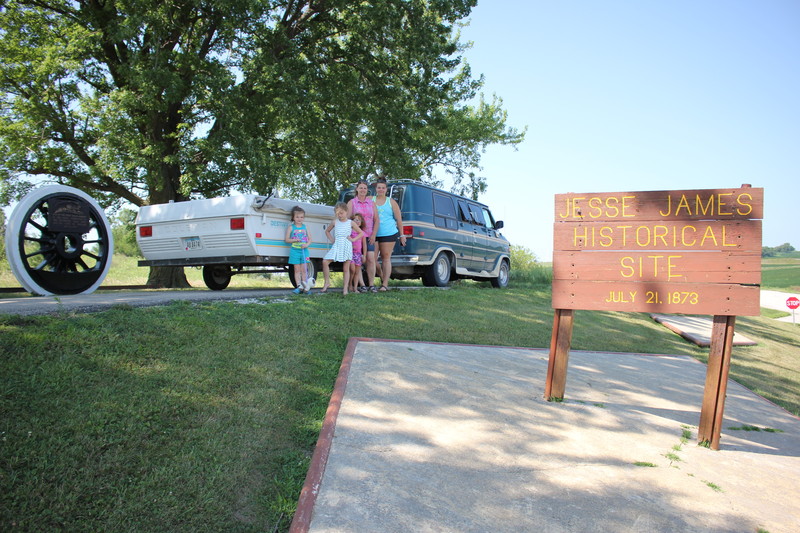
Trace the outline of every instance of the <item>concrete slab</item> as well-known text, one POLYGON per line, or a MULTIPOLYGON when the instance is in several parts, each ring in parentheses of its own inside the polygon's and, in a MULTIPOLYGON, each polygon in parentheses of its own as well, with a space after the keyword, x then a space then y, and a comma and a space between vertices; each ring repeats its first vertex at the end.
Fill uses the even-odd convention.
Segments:
MULTIPOLYGON (((713 322, 712 318, 697 316, 650 314, 651 318, 686 339, 702 347, 708 347, 711 343, 711 337, 713 322)), ((757 343, 742 335, 734 331, 733 346, 752 346, 757 344, 757 343)))
POLYGON ((544 350, 365 340, 351 340, 292 527, 292 531, 335 532, 391 532, 424 531, 450 532, 589 531, 640 532, 702 531, 716 532, 768 530, 772 533, 800 531, 800 420, 738 384, 729 382, 720 452, 697 446, 696 440, 706 367, 692 358, 630 354, 571 352, 565 402, 552 404, 542 398, 549 354, 544 350), (687 443, 681 440, 684 430, 692 433, 687 443), (743 431, 744 426, 758 427, 762 431, 743 431))

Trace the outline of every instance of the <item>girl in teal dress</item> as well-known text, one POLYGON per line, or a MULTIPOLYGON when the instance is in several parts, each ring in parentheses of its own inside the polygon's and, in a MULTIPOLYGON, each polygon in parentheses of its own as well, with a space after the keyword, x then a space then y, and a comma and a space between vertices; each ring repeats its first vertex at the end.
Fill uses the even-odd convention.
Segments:
POLYGON ((292 224, 288 225, 284 240, 291 245, 288 263, 294 266, 294 273, 297 288, 293 291, 296 295, 302 292, 308 293, 315 280, 309 278, 307 274, 307 264, 309 258, 307 249, 311 242, 310 234, 304 223, 305 212, 300 206, 294 206, 291 211, 292 224))

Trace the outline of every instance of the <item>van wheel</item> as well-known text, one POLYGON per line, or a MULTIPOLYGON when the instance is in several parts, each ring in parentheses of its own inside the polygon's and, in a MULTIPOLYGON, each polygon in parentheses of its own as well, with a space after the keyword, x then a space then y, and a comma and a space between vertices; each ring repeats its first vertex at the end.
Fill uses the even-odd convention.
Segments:
POLYGON ((231 269, 229 265, 207 265, 203 267, 203 279, 207 287, 212 290, 224 290, 229 284, 232 276, 231 273, 231 269))
POLYGON ((447 286, 450 280, 451 272, 451 265, 449 257, 446 253, 441 253, 429 267, 428 266, 423 275, 423 283, 425 286, 436 287, 443 287, 447 286))
POLYGON ((490 280, 493 287, 498 288, 507 288, 509 281, 510 267, 508 261, 503 260, 500 266, 498 276, 490 280))
MULTIPOLYGON (((308 278, 312 278, 316 279, 319 269, 316 263, 312 260, 307 263, 307 270, 308 278)), ((290 282, 293 288, 297 288, 297 284, 294 273, 294 265, 288 265, 288 273, 290 282)))

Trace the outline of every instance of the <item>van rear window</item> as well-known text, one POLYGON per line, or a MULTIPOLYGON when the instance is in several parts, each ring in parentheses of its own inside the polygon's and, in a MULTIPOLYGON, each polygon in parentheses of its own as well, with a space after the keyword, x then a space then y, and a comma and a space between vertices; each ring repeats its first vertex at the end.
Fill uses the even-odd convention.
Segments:
POLYGON ((390 196, 393 199, 397 202, 398 206, 402 208, 405 189, 404 186, 393 185, 391 189, 390 196))

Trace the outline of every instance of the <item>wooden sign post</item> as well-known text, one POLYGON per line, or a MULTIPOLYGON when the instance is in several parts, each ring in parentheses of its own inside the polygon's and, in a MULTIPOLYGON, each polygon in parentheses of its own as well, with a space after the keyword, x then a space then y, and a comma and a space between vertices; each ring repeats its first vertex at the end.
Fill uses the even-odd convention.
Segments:
POLYGON ((545 393, 547 400, 563 399, 573 321, 573 309, 662 313, 714 314, 714 324, 698 438, 718 450, 735 319, 735 315, 754 316, 760 315, 761 249, 761 219, 763 215, 763 189, 744 185, 738 189, 627 192, 555 195, 555 210, 552 303, 555 312, 545 393))

